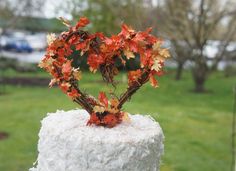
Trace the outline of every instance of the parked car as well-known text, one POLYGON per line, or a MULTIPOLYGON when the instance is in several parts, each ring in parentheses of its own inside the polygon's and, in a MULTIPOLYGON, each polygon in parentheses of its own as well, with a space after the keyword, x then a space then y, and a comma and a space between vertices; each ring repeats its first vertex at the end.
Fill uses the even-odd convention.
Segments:
POLYGON ((25 36, 25 38, 33 49, 35 51, 43 51, 45 50, 47 45, 46 38, 46 34, 42 33, 38 33, 38 34, 29 35, 25 36))
POLYGON ((34 50, 33 49, 29 44, 28 41, 24 39, 14 38, 9 38, 6 43, 3 47, 4 50, 11 51, 22 52, 26 52, 30 53, 34 50))

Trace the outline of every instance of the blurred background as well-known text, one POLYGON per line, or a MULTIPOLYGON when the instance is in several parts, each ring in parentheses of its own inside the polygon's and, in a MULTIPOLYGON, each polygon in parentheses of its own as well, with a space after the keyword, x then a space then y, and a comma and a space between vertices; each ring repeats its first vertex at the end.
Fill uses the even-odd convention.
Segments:
MULTIPOLYGON (((166 74, 158 79, 160 88, 154 89, 147 84, 133 96, 132 101, 124 106, 124 110, 133 113, 150 114, 162 125, 165 136, 165 153, 162 159, 161 171, 223 171, 235 169, 235 143, 232 132, 235 127, 233 120, 234 87, 236 86, 236 1, 230 0, 100 0, 0 0, 0 171, 23 171, 31 167, 37 156, 37 150, 38 132, 40 128, 40 120, 49 112, 54 112, 58 109, 63 110, 68 110, 79 107, 70 100, 56 88, 49 89, 48 84, 50 79, 49 75, 37 67, 37 63, 41 60, 45 52, 47 33, 53 32, 58 34, 66 29, 57 18, 61 16, 73 22, 77 21, 80 16, 87 16, 92 22, 86 29, 92 32, 103 32, 107 35, 117 34, 120 30, 120 26, 123 22, 138 30, 144 30, 148 27, 153 27, 153 34, 165 40, 164 46, 169 48, 172 58, 166 62, 166 74)), ((102 83, 100 75, 88 73, 86 63, 79 61, 79 65, 83 70, 83 89, 96 96, 100 89, 107 90, 106 84, 102 83)), ((122 85, 117 91, 119 94, 126 86, 126 74, 123 70, 117 79, 122 85)), ((128 68, 138 64, 138 60, 128 64, 128 68)))

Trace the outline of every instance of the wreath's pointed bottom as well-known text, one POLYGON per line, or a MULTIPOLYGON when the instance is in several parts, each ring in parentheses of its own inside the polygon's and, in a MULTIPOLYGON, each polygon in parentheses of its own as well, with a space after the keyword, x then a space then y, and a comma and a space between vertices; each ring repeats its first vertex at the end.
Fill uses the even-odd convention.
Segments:
POLYGON ((111 129, 102 127, 90 126, 85 126, 89 116, 84 110, 72 110, 67 112, 59 111, 50 115, 43 119, 41 129, 39 135, 38 151, 39 151, 36 168, 29 169, 32 171, 155 171, 159 170, 160 161, 160 157, 163 152, 163 133, 158 123, 148 116, 136 115, 130 115, 131 121, 130 123, 124 122, 111 129))

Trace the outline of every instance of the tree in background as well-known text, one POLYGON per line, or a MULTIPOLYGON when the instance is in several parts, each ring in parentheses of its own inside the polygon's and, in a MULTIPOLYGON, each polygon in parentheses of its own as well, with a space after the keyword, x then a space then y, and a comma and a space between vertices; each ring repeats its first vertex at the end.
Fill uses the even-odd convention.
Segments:
POLYGON ((27 17, 28 16, 38 15, 41 14, 43 5, 44 5, 45 1, 43 0, 1 0, 0 3, 0 18, 5 19, 3 20, 8 22, 6 24, 5 22, 3 29, 10 28, 14 28, 14 26, 17 20, 18 20, 23 16, 27 17))
POLYGON ((74 20, 77 20, 79 16, 85 16, 89 18, 93 24, 90 26, 90 30, 95 32, 96 31, 100 32, 101 31, 109 35, 114 34, 119 32, 119 27, 122 22, 126 23, 133 26, 137 30, 143 30, 148 27, 155 26, 153 23, 156 19, 154 19, 151 13, 153 5, 152 0, 111 0, 65 0, 59 8, 65 12, 70 14, 74 20))
POLYGON ((181 42, 177 42, 179 41, 175 39, 170 39, 171 41, 171 47, 170 45, 171 51, 172 59, 174 59, 177 64, 175 79, 176 80, 178 81, 179 80, 182 78, 182 75, 185 63, 186 63, 189 58, 189 54, 191 53, 191 49, 187 48, 186 49, 186 44, 183 43, 185 42, 179 43, 181 42))
POLYGON ((177 56, 176 60, 179 65, 181 65, 182 58, 190 60, 193 64, 192 69, 192 74, 195 85, 194 91, 200 93, 205 92, 205 83, 209 75, 216 69, 218 64, 225 56, 227 48, 235 36, 236 30, 236 2, 230 0, 226 1, 214 0, 199 0, 201 1, 183 0, 176 1, 174 0, 166 0, 164 2, 163 9, 160 14, 162 19, 161 21, 163 26, 162 31, 166 33, 171 41, 176 50, 177 56), (208 64, 209 58, 204 52, 205 48, 209 44, 211 40, 219 40, 218 49, 218 53, 212 59, 211 65, 208 64))

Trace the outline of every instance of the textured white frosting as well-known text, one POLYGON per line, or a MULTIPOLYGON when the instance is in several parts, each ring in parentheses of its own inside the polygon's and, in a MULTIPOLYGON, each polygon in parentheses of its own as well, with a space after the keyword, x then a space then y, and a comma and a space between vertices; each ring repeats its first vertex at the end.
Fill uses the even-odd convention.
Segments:
POLYGON ((31 168, 30 171, 155 171, 159 170, 160 161, 160 157, 163 152, 163 140, 164 136, 161 128, 158 123, 153 120, 150 116, 136 115, 129 115, 131 120, 130 122, 124 122, 113 128, 108 128, 93 126, 85 126, 89 116, 85 110, 72 110, 70 111, 58 111, 55 113, 50 113, 42 121, 42 126, 39 134, 37 167, 31 168))

